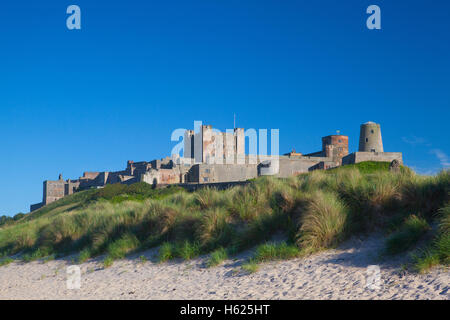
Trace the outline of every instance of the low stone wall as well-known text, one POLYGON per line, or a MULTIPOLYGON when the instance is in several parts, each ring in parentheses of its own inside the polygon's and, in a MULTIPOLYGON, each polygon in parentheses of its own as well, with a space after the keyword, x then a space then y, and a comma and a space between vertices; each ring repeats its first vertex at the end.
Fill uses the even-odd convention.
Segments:
POLYGON ((315 166, 322 161, 330 160, 329 158, 323 157, 307 157, 293 158, 279 157, 279 172, 275 175, 281 178, 285 178, 307 172, 311 170, 315 166))
POLYGON ((41 202, 41 203, 34 204, 30 205, 30 212, 32 212, 39 209, 44 206, 44 203, 41 202))
POLYGON ((386 162, 390 162, 394 160, 398 160, 403 165, 402 156, 402 152, 355 152, 345 156, 342 160, 342 165, 353 164, 368 161, 386 162))

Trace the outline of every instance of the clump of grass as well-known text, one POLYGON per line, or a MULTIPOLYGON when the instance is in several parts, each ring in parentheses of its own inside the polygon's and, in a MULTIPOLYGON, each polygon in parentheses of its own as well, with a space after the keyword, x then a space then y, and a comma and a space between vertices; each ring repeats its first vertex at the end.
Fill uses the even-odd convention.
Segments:
POLYGON ((440 233, 445 234, 449 234, 450 232, 450 204, 447 204, 447 205, 440 209, 439 209, 438 213, 440 221, 439 224, 439 229, 440 233))
POLYGON ((279 243, 272 243, 268 242, 257 247, 254 258, 255 262, 262 262, 276 260, 284 260, 291 259, 296 257, 301 253, 298 247, 294 245, 289 245, 285 242, 279 243))
POLYGON ((220 206, 226 203, 227 200, 225 196, 224 198, 225 193, 223 191, 219 191, 213 188, 208 187, 202 188, 201 188, 195 192, 195 200, 196 204, 201 208, 199 209, 209 209, 211 208, 220 206))
POLYGON ((112 256, 108 256, 104 259, 103 264, 104 268, 108 268, 112 266, 114 262, 114 258, 110 257, 112 256))
POLYGON ((52 254, 48 248, 38 248, 30 253, 25 254, 22 256, 22 260, 25 262, 29 262, 44 258, 49 256, 52 254))
POLYGON ((55 259, 56 257, 56 255, 55 254, 51 254, 49 255, 44 257, 42 261, 45 263, 46 263, 55 259))
POLYGON ((429 225, 425 219, 417 217, 416 215, 409 216, 401 227, 399 231, 396 232, 389 237, 386 242, 386 252, 391 255, 400 253, 408 249, 418 242, 423 235, 430 229, 429 225))
POLYGON ((405 174, 393 174, 388 172, 378 171, 372 174, 362 175, 357 169, 344 169, 336 174, 337 181, 334 189, 349 208, 349 216, 347 226, 350 228, 346 231, 353 233, 372 231, 377 228, 383 228, 386 221, 386 214, 400 210, 401 184, 405 174))
POLYGON ((143 263, 147 262, 147 258, 143 255, 142 254, 139 258, 140 262, 143 263))
POLYGON ((282 212, 266 211, 261 213, 252 221, 244 225, 239 230, 232 244, 238 251, 242 251, 260 243, 269 240, 273 234, 274 234, 278 231, 284 231, 289 230, 289 222, 290 222, 288 214, 282 212))
POLYGON ((422 252, 422 254, 414 257, 416 270, 423 273, 434 267, 438 265, 450 265, 450 234, 448 233, 446 234, 442 234, 436 238, 430 246, 422 252))
POLYGON ((129 253, 138 248, 139 244, 140 244, 138 239, 132 234, 128 233, 124 235, 119 239, 111 243, 108 247, 107 251, 110 257, 114 259, 121 259, 125 257, 125 255, 129 253))
POLYGON ((78 259, 78 263, 83 263, 87 261, 91 256, 91 250, 88 248, 84 248, 79 254, 78 259))
POLYGON ((178 192, 166 198, 166 201, 179 207, 183 207, 187 208, 195 206, 196 204, 195 194, 186 192, 178 192))
POLYGON ((275 191, 273 195, 272 194, 271 205, 272 209, 276 211, 280 211, 286 213, 290 213, 294 208, 298 200, 302 195, 301 191, 300 193, 297 188, 291 188, 290 185, 292 180, 288 180, 282 189, 281 187, 279 190, 275 191))
POLYGON ((450 233, 446 233, 439 236, 438 236, 434 244, 439 256, 441 261, 446 264, 450 264, 450 233))
POLYGON ((175 245, 169 242, 164 242, 159 249, 158 256, 159 263, 160 262, 164 262, 175 258, 176 254, 175 253, 175 245))
POLYGON ((235 192, 232 195, 232 199, 229 205, 229 212, 236 218, 242 221, 249 222, 253 221, 258 218, 259 215, 266 212, 269 208, 269 200, 271 198, 266 195, 271 194, 263 187, 265 183, 268 188, 273 188, 266 180, 263 182, 255 182, 247 186, 236 188, 235 192))
POLYGON ((420 273, 423 273, 434 267, 439 264, 440 264, 440 261, 439 256, 436 251, 434 251, 429 249, 423 251, 420 256, 416 255, 412 256, 415 262, 414 268, 420 273))
POLYGON ((11 258, 8 257, 0 259, 0 266, 4 266, 9 264, 13 262, 14 260, 11 258))
POLYGON ((250 274, 254 273, 258 271, 260 266, 259 265, 256 261, 252 260, 249 260, 249 261, 243 264, 241 269, 250 274))
POLYGON ((383 211, 395 201, 400 198, 400 185, 396 175, 379 172, 368 178, 368 182, 367 186, 369 190, 369 205, 376 211, 383 211))
POLYGON ((207 262, 207 266, 209 267, 213 267, 218 265, 220 264, 228 258, 228 254, 226 249, 222 247, 220 247, 211 253, 207 262))
POLYGON ((313 192, 319 189, 322 189, 326 184, 329 178, 326 173, 318 170, 312 172, 307 174, 303 174, 299 176, 300 181, 299 183, 299 187, 302 191, 307 192, 313 192))
POLYGON ((440 221, 438 234, 433 241, 429 247, 423 251, 421 255, 415 255, 415 265, 416 269, 420 272, 424 272, 437 265, 441 264, 446 265, 450 265, 450 204, 448 204, 439 210, 438 214, 440 221))
POLYGON ((200 240, 201 246, 208 249, 212 249, 221 246, 228 246, 232 241, 235 235, 235 231, 232 222, 233 222, 231 217, 226 210, 219 208, 208 210, 204 213, 200 219, 200 223, 197 234, 197 238, 200 240))
POLYGON ((402 190, 402 201, 404 206, 415 208, 415 210, 422 212, 426 216, 430 217, 448 201, 448 196, 450 189, 450 170, 440 172, 437 176, 424 177, 415 175, 410 179, 404 183, 402 190))
POLYGON ((158 257, 159 262, 163 262, 177 258, 181 258, 184 260, 189 260, 196 257, 200 254, 200 247, 198 243, 185 240, 184 242, 173 244, 175 243, 167 242, 163 243, 159 250, 158 257))
POLYGON ((304 211, 300 219, 300 227, 296 237, 298 246, 303 249, 308 249, 313 251, 334 246, 344 237, 344 233, 345 225, 348 213, 347 208, 334 193, 325 193, 321 191, 316 191, 307 199, 304 207, 304 211))
POLYGON ((260 245, 256 248, 255 255, 242 265, 242 269, 248 273, 253 273, 258 271, 260 263, 269 261, 278 260, 285 260, 294 258, 299 256, 301 252, 298 247, 294 245, 290 245, 285 242, 277 243, 271 242, 267 242, 267 243, 260 245))
POLYGON ((186 240, 181 244, 178 245, 176 250, 177 256, 185 260, 190 260, 196 257, 200 254, 200 248, 198 244, 199 243, 193 243, 186 240))

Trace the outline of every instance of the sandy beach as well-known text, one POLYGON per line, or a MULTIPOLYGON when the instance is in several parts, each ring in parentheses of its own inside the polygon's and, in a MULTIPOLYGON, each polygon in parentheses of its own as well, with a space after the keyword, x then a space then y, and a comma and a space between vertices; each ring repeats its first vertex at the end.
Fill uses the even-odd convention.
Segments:
POLYGON ((446 299, 450 299, 450 273, 448 268, 437 268, 426 274, 421 275, 406 271, 402 267, 405 261, 405 256, 387 259, 379 257, 383 242, 383 236, 373 236, 363 239, 351 239, 337 249, 319 253, 307 258, 264 263, 256 273, 246 274, 239 268, 251 252, 247 252, 217 267, 207 268, 205 263, 207 257, 201 257, 190 261, 159 263, 155 261, 156 250, 150 250, 114 263, 111 267, 104 269, 101 259, 95 259, 79 265, 81 272, 81 289, 67 290, 67 267, 72 265, 71 259, 60 259, 47 262, 37 261, 29 263, 14 263, 0 268, 0 299, 446 299), (370 264, 379 266, 380 276, 376 286, 371 288, 367 287, 368 280, 367 268, 370 264), (149 261, 141 262, 140 255, 145 256, 149 261))

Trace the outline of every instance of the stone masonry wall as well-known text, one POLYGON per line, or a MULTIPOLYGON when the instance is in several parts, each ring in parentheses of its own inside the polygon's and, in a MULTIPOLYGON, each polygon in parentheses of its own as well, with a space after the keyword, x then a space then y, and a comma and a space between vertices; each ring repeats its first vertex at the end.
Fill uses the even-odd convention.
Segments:
POLYGON ((395 159, 399 161, 401 164, 403 163, 402 158, 402 152, 355 152, 348 155, 342 159, 342 165, 358 163, 367 161, 390 162, 395 159))

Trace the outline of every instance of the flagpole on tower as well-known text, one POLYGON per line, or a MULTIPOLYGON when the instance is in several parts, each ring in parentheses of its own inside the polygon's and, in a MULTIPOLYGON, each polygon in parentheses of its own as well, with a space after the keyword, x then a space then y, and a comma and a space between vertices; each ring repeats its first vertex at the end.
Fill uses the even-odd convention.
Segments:
POLYGON ((234 130, 236 127, 236 115, 234 112, 234 130))

